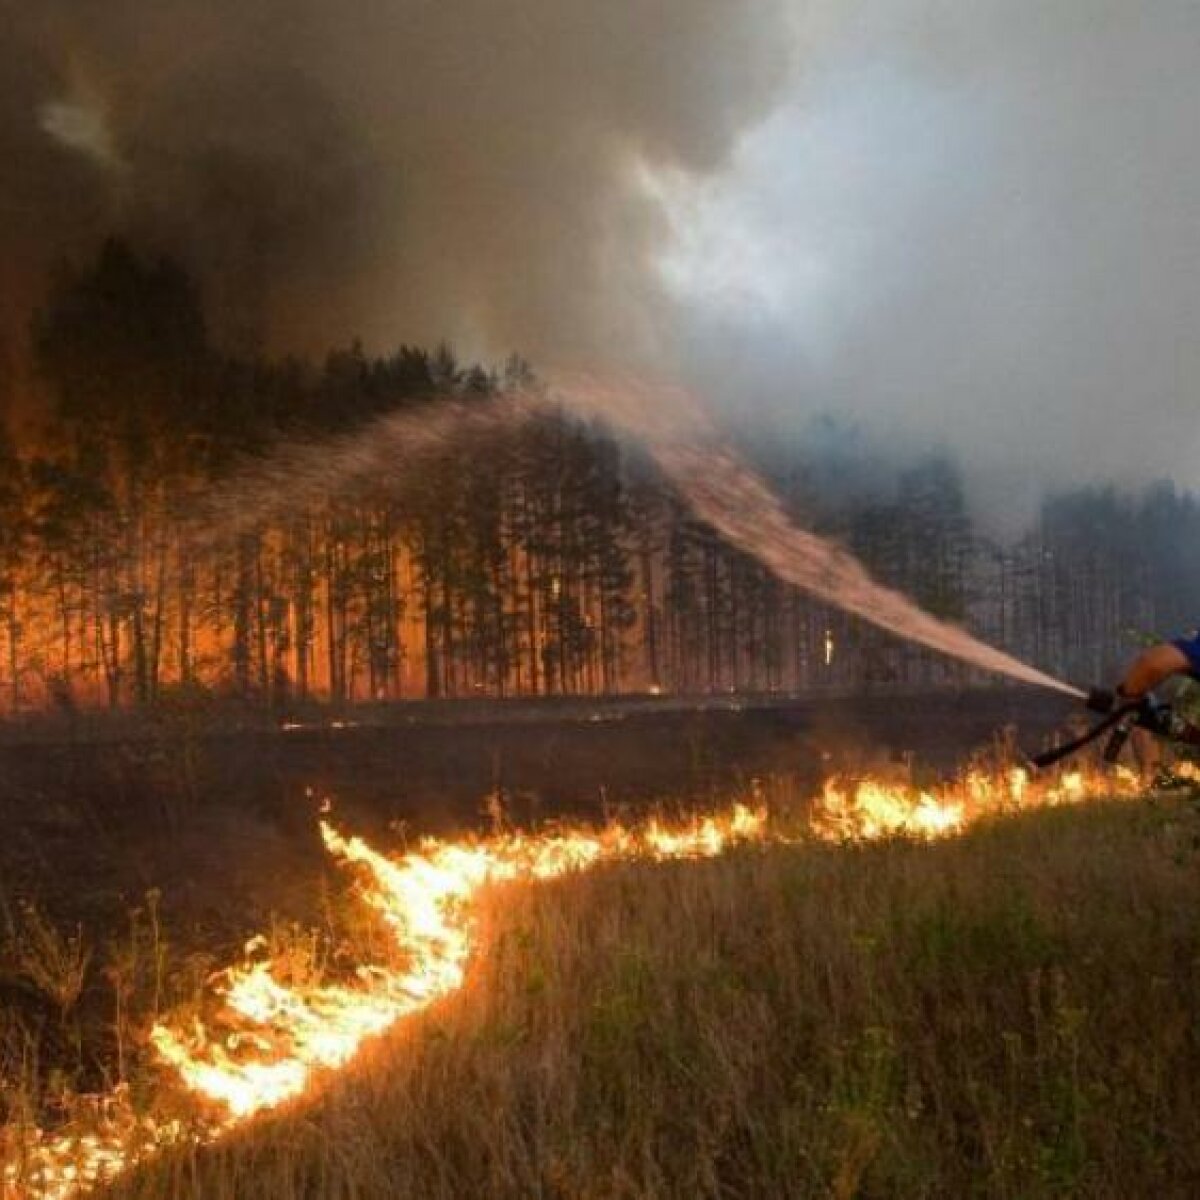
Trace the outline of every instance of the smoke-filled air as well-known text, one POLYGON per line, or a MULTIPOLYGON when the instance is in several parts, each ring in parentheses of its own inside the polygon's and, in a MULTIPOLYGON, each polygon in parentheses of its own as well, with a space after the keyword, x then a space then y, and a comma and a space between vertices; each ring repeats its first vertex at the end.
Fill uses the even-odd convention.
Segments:
POLYGON ((21 339, 27 305, 42 295, 47 272, 115 231, 183 258, 202 280, 214 327, 236 344, 314 350, 361 336, 370 348, 447 339, 474 355, 519 350, 543 365, 653 365, 720 400, 731 421, 788 436, 802 418, 832 409, 850 414, 890 447, 909 454, 934 440, 964 454, 989 516, 1011 533, 1054 481, 1193 482, 1196 270, 1195 9, 1180 2, 1133 7, 1113 0, 947 5, 924 0, 739 4, 718 0, 655 4, 522 3, 519 12, 488 4, 173 3, 47 3, 6 6, 0 148, 9 167, 0 183, 7 337, 21 339))
POLYGON ((767 113, 791 66, 785 7, 771 0, 750 10, 729 0, 678 0, 649 6, 628 0, 600 8, 583 0, 536 0, 516 9, 475 0, 457 5, 320 0, 96 5, 54 0, 36 5, 6 4, 0 149, 10 165, 0 186, 6 278, 36 296, 47 268, 116 231, 185 259, 201 278, 222 336, 285 350, 320 350, 358 335, 374 348, 448 339, 470 352, 518 349, 532 356, 595 354, 635 335, 652 352, 661 291, 652 266, 666 220, 637 184, 644 163, 704 174, 725 163, 741 131, 767 113))
POLYGON ((1200 408, 1200 4, 1164 0, 0 0, 0 1200, 449 1200, 1200 1195, 1200 408))

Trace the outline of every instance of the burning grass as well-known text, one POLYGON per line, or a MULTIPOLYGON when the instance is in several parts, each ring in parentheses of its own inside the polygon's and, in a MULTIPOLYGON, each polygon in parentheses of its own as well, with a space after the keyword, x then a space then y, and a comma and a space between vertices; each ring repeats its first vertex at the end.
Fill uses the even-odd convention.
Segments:
POLYGON ((620 864, 543 886, 494 890, 483 904, 482 949, 462 988, 376 1048, 355 1072, 306 1110, 262 1123, 213 1149, 171 1159, 118 1192, 131 1197, 344 1197, 816 1195, 1193 1195, 1200 1176, 1197 1019, 1200 976, 1199 884, 1192 814, 1175 802, 1155 808, 1111 805, 1036 813, 930 846, 896 842, 850 848, 815 845, 745 848, 719 860, 682 864, 620 864))
POLYGON ((1070 775, 1033 795, 1021 775, 968 775, 951 794, 932 795, 870 783, 829 787, 818 807, 770 829, 746 808, 719 820, 435 844, 392 860, 327 828, 327 846, 362 877, 365 898, 393 935, 395 955, 384 962, 360 945, 353 978, 331 982, 273 945, 219 980, 224 1013, 178 1014, 155 1027, 153 1044, 184 1080, 183 1107, 158 1106, 154 1123, 107 1116, 107 1146, 63 1142, 57 1186, 13 1187, 14 1194, 70 1195, 72 1167, 110 1164, 141 1137, 164 1153, 121 1181, 120 1196, 667 1195, 958 1192, 985 1179, 991 1192, 1022 1194, 1079 1186, 1104 1191, 1146 1176, 1173 1186, 1197 1163, 1183 1137, 1196 1115, 1186 1084, 1196 1057, 1190 1014, 1200 943, 1190 919, 1197 893, 1184 810, 1130 806, 1041 815, 926 847, 909 838, 868 847, 856 839, 905 834, 937 839, 990 812, 1083 798, 1088 781, 1070 775), (345 1065, 364 1040, 411 1015, 335 1081, 327 1069, 345 1065), (250 1117, 306 1093, 276 1117, 250 1117))

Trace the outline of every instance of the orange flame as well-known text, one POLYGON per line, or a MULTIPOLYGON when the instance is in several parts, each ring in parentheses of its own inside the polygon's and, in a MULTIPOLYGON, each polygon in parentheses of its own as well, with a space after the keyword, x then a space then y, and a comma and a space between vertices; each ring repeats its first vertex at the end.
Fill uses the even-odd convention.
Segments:
MULTIPOLYGON (((295 986, 281 982, 259 938, 247 945, 247 963, 223 972, 216 987, 222 1010, 221 1031, 199 1023, 158 1024, 150 1040, 161 1062, 174 1070, 188 1091, 203 1102, 203 1114, 187 1126, 131 1117, 127 1104, 98 1132, 49 1134, 0 1129, 0 1147, 14 1147, 0 1165, 0 1198, 68 1199, 182 1141, 209 1143, 239 1124, 308 1092, 323 1073, 343 1067, 370 1038, 460 987, 476 942, 476 914, 481 890, 495 883, 546 879, 629 858, 659 860, 715 856, 732 844, 767 838, 766 812, 738 805, 726 813, 673 828, 654 819, 639 827, 613 825, 599 832, 565 830, 458 841, 431 840, 395 859, 321 821, 321 835, 331 856, 361 873, 361 898, 382 917, 400 950, 401 967, 362 966, 351 983, 295 986)), ((980 815, 1038 805, 1072 803, 1094 794, 1134 796, 1143 788, 1131 771, 1103 777, 1068 771, 1050 783, 1035 782, 1020 768, 996 775, 973 771, 952 786, 930 792, 868 779, 829 781, 814 805, 810 829, 827 840, 857 840, 899 836, 932 839, 955 834, 980 815)))
POLYGON ((716 855, 730 842, 763 836, 766 815, 738 806, 726 818, 707 818, 689 827, 671 831, 654 821, 634 833, 616 825, 600 835, 577 832, 535 836, 506 836, 473 843, 431 842, 395 861, 377 852, 358 837, 344 837, 325 821, 320 824, 325 845, 335 858, 364 870, 363 899, 382 916, 404 951, 408 965, 403 970, 363 969, 355 986, 286 987, 272 976, 270 962, 260 962, 228 973, 223 998, 227 1012, 238 1021, 239 1033, 221 1043, 201 1026, 186 1034, 160 1024, 151 1039, 162 1060, 175 1067, 192 1092, 227 1108, 229 1120, 241 1120, 300 1095, 309 1087, 314 1072, 342 1067, 370 1037, 461 986, 476 934, 470 905, 484 885, 521 879, 544 879, 587 868, 601 861, 643 856, 658 859, 716 855))
POLYGON ((1091 797, 1130 798, 1144 793, 1147 784, 1135 773, 1121 766, 1106 774, 1076 769, 1035 782, 1022 767, 995 774, 974 770, 952 784, 933 791, 887 784, 874 779, 850 780, 830 779, 817 801, 812 823, 815 834, 827 840, 868 840, 890 837, 939 838, 961 832, 967 825, 985 815, 1079 802, 1091 797))

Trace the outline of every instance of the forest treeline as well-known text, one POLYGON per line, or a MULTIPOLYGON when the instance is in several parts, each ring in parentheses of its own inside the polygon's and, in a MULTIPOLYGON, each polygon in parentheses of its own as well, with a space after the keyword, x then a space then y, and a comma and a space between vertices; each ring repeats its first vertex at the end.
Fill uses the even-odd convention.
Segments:
MULTIPOLYGON (((549 409, 536 418, 407 462, 369 488, 274 506, 270 519, 196 534, 206 495, 280 441, 354 434, 384 414, 490 403, 507 388, 532 386, 531 368, 515 357, 498 369, 460 364, 446 347, 370 357, 358 346, 331 352, 322 364, 219 352, 209 341, 199 294, 182 268, 111 242, 87 269, 63 274, 33 328, 40 421, 36 436, 6 441, 0 460, 0 694, 11 712, 51 705, 145 705, 182 692, 255 700, 281 710, 302 702, 626 692, 782 692, 963 682, 967 670, 891 638, 788 587, 694 520, 642 453, 598 427, 549 409)), ((1058 674, 1102 680, 1140 635, 1193 626, 1200 589, 1200 504, 1165 484, 1135 496, 1097 488, 1050 497, 1024 537, 1001 545, 974 526, 955 464, 941 454, 884 476, 851 455, 832 469, 823 448, 801 448, 772 469, 772 478, 801 522, 835 533, 881 575, 933 611, 1058 674)))

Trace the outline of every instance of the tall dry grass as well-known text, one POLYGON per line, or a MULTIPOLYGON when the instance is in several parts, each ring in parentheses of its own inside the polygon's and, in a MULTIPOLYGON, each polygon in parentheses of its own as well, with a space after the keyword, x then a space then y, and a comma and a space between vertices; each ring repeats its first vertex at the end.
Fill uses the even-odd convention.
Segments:
POLYGON ((215 1149, 173 1157, 120 1186, 119 1197, 225 1200, 359 1200, 388 1197, 1186 1196, 1200 1194, 1200 858, 1194 841, 1200 823, 1185 803, 1050 810, 980 826, 960 839, 934 845, 804 846, 745 850, 711 862, 621 866, 543 886, 497 890, 486 908, 483 949, 464 990, 383 1042, 318 1100, 261 1123, 215 1149))

